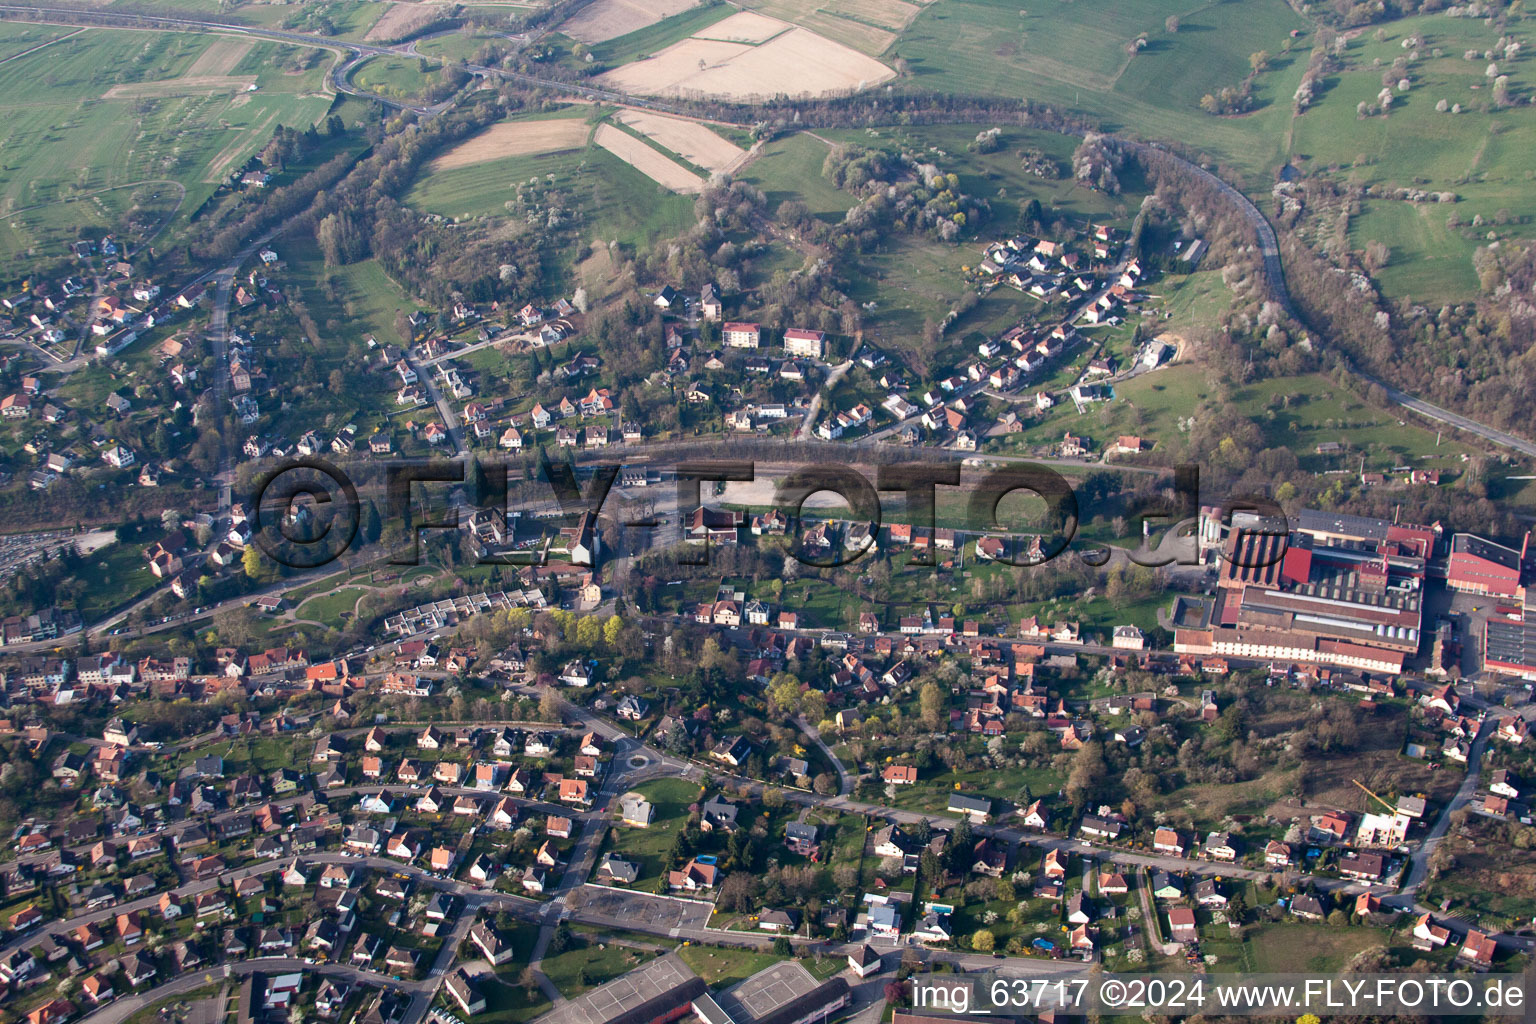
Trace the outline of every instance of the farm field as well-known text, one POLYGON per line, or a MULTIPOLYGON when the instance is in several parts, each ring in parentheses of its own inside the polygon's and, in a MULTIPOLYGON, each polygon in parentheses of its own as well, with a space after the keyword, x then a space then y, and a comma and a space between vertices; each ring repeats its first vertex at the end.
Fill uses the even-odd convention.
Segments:
POLYGON ((922 9, 923 4, 904 0, 748 0, 742 5, 748 10, 798 25, 872 56, 878 56, 886 52, 922 9))
POLYGON ((559 31, 577 41, 590 44, 603 42, 632 33, 697 6, 698 0, 658 0, 642 3, 635 0, 597 0, 584 7, 560 25, 559 31))
POLYGON ((28 55, 0 64, 0 91, 10 99, 9 116, 0 130, 0 210, 0 275, 12 275, 28 260, 57 257, 62 246, 88 229, 120 231, 131 245, 143 239, 125 220, 147 231, 156 231, 174 209, 172 229, 201 204, 220 181, 266 143, 277 124, 306 128, 324 117, 334 98, 323 91, 323 67, 318 64, 299 75, 285 73, 295 49, 278 43, 257 43, 241 54, 217 37, 88 29, 28 55), (199 61, 226 76, 255 82, 257 91, 185 86, 186 78, 199 61))
POLYGON ((717 0, 702 5, 686 7, 658 21, 592 45, 591 51, 595 59, 606 65, 616 66, 651 55, 733 17, 734 8, 717 0))
POLYGON ((421 177, 406 195, 406 202, 419 210, 457 218, 506 216, 505 203, 514 198, 520 184, 553 174, 558 187, 569 189, 583 217, 583 237, 634 245, 678 233, 691 223, 692 199, 659 189, 653 181, 595 144, 584 149, 522 157, 505 158, 421 177))
POLYGON ((368 41, 391 42, 404 39, 428 26, 449 10, 449 5, 436 3, 395 3, 388 5, 380 16, 369 25, 363 38, 368 41))
POLYGON ((662 154, 635 137, 609 124, 601 124, 594 135, 595 143, 665 188, 677 193, 688 193, 700 191, 705 182, 702 178, 662 154))
MULTIPOLYGON (((237 24, 272 28, 284 27, 299 31, 322 31, 337 38, 359 39, 390 5, 370 0, 315 0, 300 7, 254 0, 156 0, 150 5, 137 0, 108 0, 92 6, 127 9, 138 12, 151 8, 176 16, 192 17, 211 16, 237 24)), ((414 2, 394 6, 416 7, 414 2)))
POLYGON ((681 40, 652 56, 605 73, 598 80, 618 89, 642 95, 703 94, 741 100, 765 99, 777 96, 820 96, 865 88, 888 81, 895 73, 877 60, 798 25, 775 35, 760 46, 696 37, 681 40))
POLYGON ((618 115, 620 121, 692 164, 713 171, 727 171, 746 155, 745 151, 718 135, 701 123, 633 110, 625 110, 618 115))
POLYGON ((1507 77, 1512 95, 1528 92, 1536 79, 1529 56, 1486 58, 1504 32, 1475 20, 1438 16, 1411 17, 1385 25, 1379 40, 1374 32, 1353 38, 1344 53, 1345 69, 1314 105, 1294 121, 1294 161, 1304 172, 1328 174, 1360 184, 1452 192, 1457 202, 1414 202, 1368 195, 1350 224, 1349 245, 1358 251, 1374 240, 1387 246, 1391 256, 1375 276, 1386 295, 1434 303, 1462 301, 1479 287, 1471 255, 1493 237, 1523 240, 1531 236, 1536 218, 1536 194, 1531 187, 1529 154, 1536 148, 1536 112, 1524 102, 1498 109, 1488 67, 1507 77), (1408 90, 1394 89, 1386 115, 1360 116, 1358 105, 1376 106, 1385 71, 1397 60, 1408 90))
POLYGON ((1288 33, 1305 25, 1281 0, 1212 3, 1193 8, 1170 0, 1133 0, 1095 9, 1091 18, 1069 3, 1024 8, 1001 0, 948 0, 925 7, 886 56, 906 60, 911 72, 901 86, 932 91, 1020 97, 1083 111, 1112 130, 1180 143, 1194 153, 1209 152, 1268 189, 1268 174, 1282 159, 1293 94, 1306 64, 1308 36, 1291 41, 1288 33), (1201 96, 1239 83, 1249 72, 1249 55, 1260 50, 1276 55, 1270 70, 1256 79, 1254 112, 1238 117, 1212 117, 1198 109, 1201 96), (1128 45, 1144 32, 1147 46, 1132 57, 1128 45), (1164 21, 1172 15, 1181 19, 1178 32, 1168 33, 1164 21), (1293 46, 1291 54, 1280 56, 1287 43, 1293 46))
POLYGON ((694 33, 697 38, 754 44, 759 44, 786 30, 786 22, 750 11, 741 11, 712 26, 706 30, 694 33))
POLYGON ((564 117, 539 120, 510 121, 494 125, 432 161, 429 169, 434 173, 470 166, 508 157, 525 156, 581 148, 586 145, 589 129, 585 118, 564 117))

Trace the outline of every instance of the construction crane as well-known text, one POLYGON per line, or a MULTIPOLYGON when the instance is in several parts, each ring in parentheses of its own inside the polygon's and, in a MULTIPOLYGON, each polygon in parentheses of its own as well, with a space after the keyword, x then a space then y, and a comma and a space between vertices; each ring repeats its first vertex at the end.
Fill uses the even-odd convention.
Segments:
POLYGON ((1356 779, 1349 780, 1358 788, 1384 807, 1389 813, 1396 814, 1397 810, 1396 806, 1380 797, 1356 779))

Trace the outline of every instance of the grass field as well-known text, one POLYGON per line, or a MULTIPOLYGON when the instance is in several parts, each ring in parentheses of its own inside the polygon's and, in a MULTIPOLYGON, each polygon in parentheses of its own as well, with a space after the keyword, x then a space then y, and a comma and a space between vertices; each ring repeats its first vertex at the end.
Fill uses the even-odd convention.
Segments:
POLYGON ((1305 971, 1331 973, 1337 972, 1355 954, 1370 947, 1383 944, 1385 936, 1380 930, 1363 927, 1324 928, 1302 923, 1265 924, 1248 930, 1247 941, 1254 972, 1305 971))
POLYGON ((366 592, 358 588, 344 588, 311 598, 297 609, 296 617, 340 626, 342 613, 350 615, 356 602, 366 592))
POLYGON ((767 144, 761 152, 736 175, 737 179, 753 185, 764 192, 771 206, 793 199, 803 201, 814 215, 830 222, 838 221, 854 203, 852 195, 838 189, 821 174, 829 150, 826 144, 806 133, 781 137, 767 144))
POLYGON ((420 96, 437 81, 443 67, 442 63, 401 56, 377 56, 362 63, 352 71, 351 82, 358 88, 397 100, 411 100, 420 96))
POLYGON ((1260 109, 1243 117, 1221 118, 1205 115, 1197 106, 1203 94, 1238 84, 1249 72, 1248 55, 1261 49, 1278 55, 1292 30, 1304 25, 1282 0, 1225 1, 1193 7, 1173 0, 1132 0, 1087 10, 1081 4, 1061 3, 1025 7, 1002 0, 953 0, 928 5, 885 56, 905 58, 911 69, 910 87, 935 91, 1017 96, 1083 111, 1113 129, 1180 143, 1215 154, 1255 176, 1278 163, 1293 90, 1303 69, 1305 48, 1297 61, 1277 60, 1273 71, 1261 77, 1255 91, 1260 109), (1144 32, 1148 45, 1132 57, 1128 45, 1144 32), (1178 32, 1169 34, 1163 25, 1170 15, 1182 20, 1178 32))
POLYGON ((460 31, 448 34, 425 39, 418 43, 417 52, 451 61, 470 61, 487 44, 497 40, 506 41, 504 37, 485 35, 466 35, 460 31))
POLYGON ((278 124, 307 127, 323 117, 333 98, 323 92, 323 63, 294 76, 284 70, 289 48, 277 43, 257 43, 228 74, 255 77, 258 92, 221 92, 109 100, 102 97, 116 85, 169 81, 185 74, 204 52, 224 42, 216 37, 91 29, 0 66, 0 93, 8 98, 8 116, 0 134, 0 276, 10 276, 24 260, 57 257, 63 245, 88 229, 119 231, 130 244, 143 240, 138 231, 124 229, 130 218, 148 234, 174 209, 171 232, 213 192, 216 182, 265 144, 278 124))
POLYGON ((578 942, 576 947, 558 955, 547 957, 541 963, 542 971, 566 998, 571 998, 628 972, 656 956, 655 952, 595 939, 585 939, 578 942))
POLYGON ((517 1024, 534 1019, 549 1010, 551 1004, 539 988, 523 989, 517 982, 537 940, 538 929, 536 925, 524 923, 516 926, 507 937, 515 952, 513 959, 496 969, 495 981, 481 986, 488 1002, 484 1014, 477 1015, 477 1021, 493 1024, 517 1024))
POLYGON ((509 157, 431 174, 418 180, 405 197, 408 204, 420 210, 453 218, 507 216, 505 204, 516 196, 518 185, 553 175, 554 185, 568 191, 581 219, 579 237, 638 246, 683 232, 692 222, 692 199, 661 190, 654 182, 601 148, 590 146, 583 149, 528 156, 509 157))
POLYGON ((58 26, 23 24, 4 22, 0 24, 0 61, 8 60, 23 52, 48 42, 59 39, 71 34, 75 29, 58 26))
POLYGON ((155 586, 159 582, 150 571, 142 553, 145 541, 107 545, 90 556, 86 573, 93 584, 82 600, 79 609, 83 622, 90 623, 155 586))
MULTIPOLYGON (((1344 54, 1345 70, 1332 78, 1320 100, 1294 122, 1294 155, 1297 164, 1308 172, 1330 174, 1364 185, 1412 187, 1456 193, 1458 202, 1415 204, 1392 198, 1367 198, 1350 226, 1350 245, 1360 251, 1372 240, 1388 246, 1392 256, 1376 276, 1386 294, 1435 303, 1460 301, 1479 287, 1470 257, 1493 238, 1528 239, 1536 229, 1536 193, 1531 186, 1530 155, 1536 145, 1536 112, 1526 102, 1495 110, 1486 54, 1505 31, 1477 20, 1424 15, 1389 23, 1379 41, 1373 31, 1354 38, 1344 54), (1395 90, 1387 116, 1359 116, 1357 104, 1375 105, 1384 74, 1397 60, 1405 62, 1400 74, 1411 83, 1407 92, 1395 90), (1460 113, 1436 109, 1441 102, 1461 107, 1460 113), (1415 36, 1420 45, 1403 47, 1415 36)), ((1528 55, 1507 61, 1499 53, 1493 63, 1509 78, 1516 101, 1536 84, 1528 55)))
POLYGON ((639 862, 642 866, 638 884, 648 890, 661 878, 664 859, 678 832, 686 823, 688 806, 698 799, 698 786, 683 779, 659 779, 641 784, 635 790, 653 804, 654 820, 648 828, 617 826, 619 839, 612 845, 613 850, 639 862))
POLYGON ((701 945, 689 945, 679 948, 678 956, 712 988, 727 988, 784 959, 772 953, 743 949, 701 945))
MULTIPOLYGON (((1461 466, 1461 453, 1472 450, 1452 436, 1444 436, 1437 447, 1435 432, 1401 420, 1393 413, 1372 408, 1331 380, 1315 374, 1262 381, 1233 393, 1232 404, 1264 430, 1266 446, 1288 447, 1296 453, 1304 470, 1358 469, 1360 454, 1366 456, 1366 468, 1385 472, 1400 466, 1448 470, 1461 466), (1314 449, 1322 442, 1342 442, 1350 448, 1348 456, 1318 456, 1314 449)), ((1027 445, 1058 441, 1065 430, 1104 442, 1123 433, 1134 433, 1154 441, 1177 439, 1176 418, 1189 415, 1211 395, 1205 370, 1194 364, 1177 364, 1115 385, 1115 400, 1090 406, 1086 413, 1078 414, 1069 403, 1059 404, 1049 415, 1017 436, 1027 445)))
POLYGON ((333 320, 340 324, 349 341, 372 333, 380 343, 401 341, 393 324, 397 310, 417 308, 409 296, 372 259, 346 265, 327 267, 316 245, 311 240, 296 237, 284 245, 283 255, 294 278, 304 284, 306 302, 320 325, 333 320))

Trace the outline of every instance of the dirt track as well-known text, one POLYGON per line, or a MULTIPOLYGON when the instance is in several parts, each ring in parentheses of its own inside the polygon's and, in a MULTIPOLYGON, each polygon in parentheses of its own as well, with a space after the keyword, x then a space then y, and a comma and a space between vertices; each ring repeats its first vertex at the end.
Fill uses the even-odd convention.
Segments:
POLYGON ((255 76, 210 76, 185 76, 179 78, 117 85, 110 88, 102 96, 107 99, 162 98, 180 96, 212 95, 227 92, 239 92, 256 83, 255 76))

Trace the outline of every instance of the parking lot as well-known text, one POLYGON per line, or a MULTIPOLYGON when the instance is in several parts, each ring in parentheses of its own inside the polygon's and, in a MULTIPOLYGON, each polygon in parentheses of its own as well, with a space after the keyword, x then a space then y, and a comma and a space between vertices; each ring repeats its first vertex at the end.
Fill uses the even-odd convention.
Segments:
POLYGON ((588 920, 594 915, 605 917, 614 927, 625 928, 667 929, 676 938, 679 929, 704 929, 712 909, 708 904, 588 884, 580 887, 571 893, 568 905, 573 909, 581 909, 588 920))

